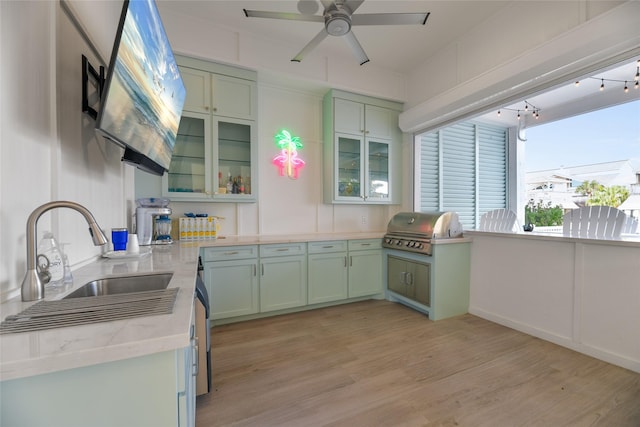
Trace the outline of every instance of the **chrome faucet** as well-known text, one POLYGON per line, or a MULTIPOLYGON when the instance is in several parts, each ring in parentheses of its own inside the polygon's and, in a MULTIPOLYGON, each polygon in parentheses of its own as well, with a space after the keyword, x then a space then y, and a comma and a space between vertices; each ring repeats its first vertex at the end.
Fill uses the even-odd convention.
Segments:
POLYGON ((37 270, 37 221, 43 213, 55 208, 64 207, 74 209, 83 215, 89 226, 89 231, 92 237, 94 245, 98 246, 106 244, 108 242, 107 238, 96 222, 91 212, 84 207, 74 202, 68 201, 53 201, 44 204, 35 209, 30 215, 28 219, 26 228, 27 244, 27 270, 21 288, 22 301, 35 301, 44 298, 44 284, 41 280, 37 270))

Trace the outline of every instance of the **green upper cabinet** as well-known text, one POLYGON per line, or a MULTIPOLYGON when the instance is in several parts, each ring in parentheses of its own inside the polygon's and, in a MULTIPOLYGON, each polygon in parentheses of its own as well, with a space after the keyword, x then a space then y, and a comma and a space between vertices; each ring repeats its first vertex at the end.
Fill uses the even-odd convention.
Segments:
POLYGON ((162 195, 173 200, 198 201, 254 202, 257 198, 257 140, 256 136, 257 104, 256 72, 185 57, 176 56, 186 89, 186 98, 171 165, 168 172, 162 178, 162 195))
POLYGON ((324 203, 377 204, 401 204, 401 153, 402 135, 398 125, 398 117, 402 104, 334 90, 325 94, 323 108, 324 136, 324 203))

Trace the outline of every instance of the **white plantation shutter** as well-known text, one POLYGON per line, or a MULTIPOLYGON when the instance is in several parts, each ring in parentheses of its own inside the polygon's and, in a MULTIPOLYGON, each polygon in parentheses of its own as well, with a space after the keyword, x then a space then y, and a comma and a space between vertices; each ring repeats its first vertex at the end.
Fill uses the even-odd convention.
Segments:
POLYGON ((440 210, 457 212, 464 228, 477 228, 481 215, 489 210, 507 207, 507 128, 467 122, 448 127, 439 131, 421 135, 419 145, 419 169, 415 171, 420 184, 419 199, 415 204, 422 211, 440 210))
POLYGON ((507 207, 506 193, 507 183, 507 129, 495 126, 478 125, 479 141, 479 160, 478 164, 479 170, 479 198, 478 200, 479 216, 489 211, 494 209, 507 207))
POLYGON ((475 151, 475 126, 471 124, 458 124, 443 130, 442 142, 443 146, 443 173, 442 177, 443 185, 443 201, 442 206, 444 211, 453 211, 458 213, 461 223, 466 227, 473 227, 474 223, 476 200, 475 166, 476 160, 475 151))
POLYGON ((418 179, 420 180, 420 196, 419 211, 436 211, 440 210, 440 174, 439 169, 440 165, 439 146, 439 134, 438 132, 422 135, 421 139, 419 168, 420 172, 418 179))

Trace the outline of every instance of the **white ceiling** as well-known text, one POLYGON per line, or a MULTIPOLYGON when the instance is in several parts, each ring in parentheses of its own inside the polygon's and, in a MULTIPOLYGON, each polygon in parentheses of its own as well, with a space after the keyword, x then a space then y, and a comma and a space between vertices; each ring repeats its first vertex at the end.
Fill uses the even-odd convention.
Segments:
MULTIPOLYGON (((404 13, 431 12, 426 25, 354 26, 352 30, 370 59, 371 64, 405 74, 448 45, 459 39, 477 25, 510 5, 509 1, 464 0, 434 1, 381 0, 365 0, 353 15, 368 13, 404 13)), ((249 33, 278 42, 292 59, 323 27, 322 23, 246 17, 242 9, 298 13, 298 0, 216 0, 212 1, 192 0, 158 0, 158 9, 194 16, 211 24, 242 33, 249 33)), ((603 94, 598 89, 601 82, 581 76, 583 80, 578 88, 573 84, 540 94, 530 96, 526 100, 540 109, 540 119, 533 124, 546 122, 640 98, 640 90, 634 90, 631 83, 629 93, 624 94, 623 83, 605 82, 606 89, 603 94)), ((347 44, 339 37, 328 36, 317 48, 307 55, 323 54, 355 61, 347 44)), ((594 74, 598 77, 617 80, 633 80, 638 58, 633 58, 631 62, 594 74)), ((515 125, 517 113, 503 110, 500 119, 493 110, 481 119, 507 125, 515 125)), ((523 108, 523 102, 505 107, 515 109, 523 108)), ((322 13, 322 7, 319 3, 317 15, 322 13)))
MULTIPOLYGON (((353 15, 368 13, 431 13, 425 25, 414 25, 354 26, 352 30, 370 59, 371 64, 402 73, 406 73, 432 55, 508 4, 509 2, 477 0, 443 1, 365 0, 353 15)), ((281 43, 292 59, 323 27, 322 23, 256 18, 247 18, 242 9, 298 13, 298 0, 216 0, 212 1, 190 0, 158 0, 158 6, 161 12, 165 9, 205 19, 213 24, 239 31, 252 33, 281 43)), ((328 36, 318 47, 318 51, 332 53, 345 57, 352 54, 348 46, 340 37, 328 36)), ((320 4, 317 16, 323 12, 320 4)))

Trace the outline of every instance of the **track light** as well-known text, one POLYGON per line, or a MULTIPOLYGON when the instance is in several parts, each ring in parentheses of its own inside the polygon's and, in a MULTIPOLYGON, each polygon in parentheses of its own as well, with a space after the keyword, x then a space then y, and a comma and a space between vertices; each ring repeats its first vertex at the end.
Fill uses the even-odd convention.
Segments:
POLYGON ((602 81, 600 88, 600 91, 603 91, 605 86, 604 85, 604 79, 601 79, 602 81))
POLYGON ((577 87, 580 85, 580 81, 576 81, 575 84, 576 88, 577 87))
POLYGON ((627 93, 629 89, 628 90, 627 81, 625 81, 624 92, 627 93))

